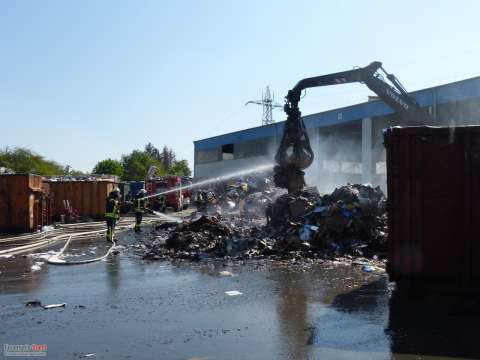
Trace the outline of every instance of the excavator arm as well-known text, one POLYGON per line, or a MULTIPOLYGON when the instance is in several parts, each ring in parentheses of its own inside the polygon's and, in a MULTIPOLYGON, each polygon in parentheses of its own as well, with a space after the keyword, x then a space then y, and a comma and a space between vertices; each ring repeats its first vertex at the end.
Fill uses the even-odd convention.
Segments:
POLYGON ((347 71, 303 79, 296 84, 294 88, 288 92, 284 109, 287 115, 283 136, 275 158, 278 165, 275 169, 274 180, 277 186, 287 188, 291 193, 302 189, 304 185, 303 170, 309 167, 313 161, 314 156, 298 106, 302 91, 308 88, 358 82, 363 83, 376 94, 388 105, 400 115, 410 125, 430 123, 431 119, 428 113, 420 107, 414 98, 410 96, 395 76, 386 72, 383 68, 381 62, 373 62, 367 66, 347 71), (379 70, 383 72, 392 85, 385 81, 379 70))

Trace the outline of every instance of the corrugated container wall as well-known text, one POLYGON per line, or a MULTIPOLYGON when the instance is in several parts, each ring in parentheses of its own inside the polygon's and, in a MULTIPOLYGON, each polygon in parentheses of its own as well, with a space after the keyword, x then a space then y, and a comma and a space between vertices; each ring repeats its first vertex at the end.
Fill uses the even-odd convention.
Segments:
POLYGON ((22 174, 16 174, 12 175, 0 175, 0 231, 33 231, 45 225, 51 224, 51 203, 48 189, 43 187, 42 178, 36 175, 22 174))
POLYGON ((400 284, 431 285, 443 287, 447 283, 447 289, 457 285, 466 290, 478 289, 480 284, 480 268, 477 264, 480 254, 480 126, 448 127, 424 127, 389 128, 385 133, 385 142, 387 154, 387 171, 389 230, 389 252, 388 271, 391 278, 400 284))
POLYGON ((54 195, 54 218, 59 219, 61 215, 66 213, 65 203, 66 199, 78 216, 89 217, 97 219, 103 218, 105 211, 105 201, 110 191, 117 185, 114 181, 100 181, 49 181, 50 188, 54 195))

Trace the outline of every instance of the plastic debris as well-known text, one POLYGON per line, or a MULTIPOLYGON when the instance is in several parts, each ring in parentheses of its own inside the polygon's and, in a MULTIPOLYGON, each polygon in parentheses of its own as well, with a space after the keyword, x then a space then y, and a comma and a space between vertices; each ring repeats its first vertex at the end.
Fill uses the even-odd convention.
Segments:
POLYGON ((299 236, 302 241, 309 241, 311 238, 314 232, 318 230, 318 228, 317 226, 305 224, 299 231, 299 236))
POLYGON ((14 258, 14 255, 7 254, 5 255, 0 255, 0 259, 7 259, 14 258))
POLYGON ((243 294, 242 292, 235 290, 231 290, 233 291, 226 291, 225 294, 229 296, 238 296, 243 294))
POLYGON ((87 353, 89 354, 83 354, 79 356, 82 358, 86 358, 96 356, 96 353, 87 353))
POLYGON ((368 265, 363 265, 362 267, 362 271, 367 272, 373 272, 374 270, 374 268, 372 266, 368 265))
POLYGON ((42 265, 46 264, 43 262, 35 262, 31 267, 31 271, 33 272, 40 271, 42 269, 42 265))
POLYGON ((56 308, 63 307, 64 307, 68 304, 64 303, 58 303, 60 304, 56 304, 44 305, 43 308, 46 309, 56 308))
POLYGON ((385 269, 377 266, 366 264, 365 263, 362 267, 362 271, 367 272, 385 272, 385 269))
POLYGON ((219 274, 220 276, 227 277, 231 277, 234 275, 231 272, 227 271, 220 271, 219 274))

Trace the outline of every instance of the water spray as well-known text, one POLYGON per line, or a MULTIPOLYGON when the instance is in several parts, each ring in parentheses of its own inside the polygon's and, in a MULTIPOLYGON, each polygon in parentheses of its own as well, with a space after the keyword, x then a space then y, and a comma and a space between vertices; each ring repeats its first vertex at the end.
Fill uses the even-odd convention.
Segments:
POLYGON ((139 200, 142 200, 152 198, 187 189, 192 189, 215 183, 250 174, 269 170, 273 169, 274 165, 270 163, 268 164, 264 164, 256 167, 243 170, 224 175, 217 177, 208 179, 189 185, 180 186, 175 188, 164 191, 143 197, 139 200))
POLYGON ((170 222, 174 222, 179 223, 183 222, 183 219, 176 217, 164 214, 165 213, 158 212, 151 209, 147 209, 147 210, 152 212, 153 214, 166 220, 170 222))

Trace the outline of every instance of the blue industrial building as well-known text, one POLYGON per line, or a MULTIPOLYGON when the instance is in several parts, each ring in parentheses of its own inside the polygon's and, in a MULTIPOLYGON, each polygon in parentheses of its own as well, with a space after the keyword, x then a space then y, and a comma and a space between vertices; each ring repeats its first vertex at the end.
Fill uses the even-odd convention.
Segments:
MULTIPOLYGON (((307 173, 307 182, 318 187, 322 190, 329 191, 336 185, 346 182, 367 182, 384 186, 385 182, 385 154, 383 143, 382 129, 391 126, 400 126, 405 125, 393 111, 382 100, 373 100, 367 102, 304 116, 304 122, 309 133, 316 160, 307 173)), ((266 163, 271 163, 283 131, 284 121, 276 123, 247 129, 200 140, 194 142, 194 174, 197 179, 219 176, 238 170, 266 163)), ((435 122, 427 125, 480 125, 480 76, 464 80, 421 90, 411 93, 422 107, 427 107, 435 122)))

